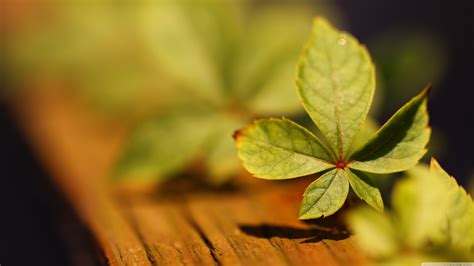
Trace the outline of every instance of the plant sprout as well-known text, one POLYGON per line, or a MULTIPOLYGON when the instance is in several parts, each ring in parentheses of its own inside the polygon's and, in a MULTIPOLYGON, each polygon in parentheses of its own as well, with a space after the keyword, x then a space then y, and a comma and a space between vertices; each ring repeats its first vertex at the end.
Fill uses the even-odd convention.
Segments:
POLYGON ((305 192, 299 215, 299 219, 312 219, 331 215, 341 208, 347 198, 350 187, 363 200, 375 209, 382 211, 384 207, 380 191, 371 181, 367 174, 388 174, 406 170, 416 165, 425 153, 430 134, 428 125, 427 102, 426 98, 429 88, 425 89, 401 108, 371 137, 365 140, 364 145, 353 145, 354 141, 359 133, 369 110, 375 89, 375 71, 368 52, 358 41, 347 33, 337 30, 322 18, 316 18, 311 36, 300 60, 297 77, 298 93, 305 109, 321 133, 321 140, 308 130, 288 119, 266 119, 260 120, 234 133, 239 156, 243 163, 244 168, 258 178, 275 180, 295 178, 318 173, 323 173, 318 179, 309 185, 305 192))

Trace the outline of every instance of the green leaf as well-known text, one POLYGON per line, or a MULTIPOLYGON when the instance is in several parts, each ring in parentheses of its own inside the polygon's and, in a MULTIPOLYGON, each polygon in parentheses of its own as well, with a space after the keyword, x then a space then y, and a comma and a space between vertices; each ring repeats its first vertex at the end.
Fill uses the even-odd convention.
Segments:
POLYGON ((441 167, 433 158, 430 169, 424 165, 418 165, 407 172, 409 176, 397 183, 392 196, 392 209, 382 214, 365 208, 352 211, 347 217, 350 226, 357 235, 360 246, 371 256, 379 259, 384 263, 427 261, 469 261, 473 259, 474 241, 474 204, 471 197, 441 167))
MULTIPOLYGON (((447 201, 447 210, 444 216, 438 232, 441 234, 447 234, 447 236, 444 240, 456 249, 461 250, 470 251, 472 252, 474 248, 474 203, 471 197, 467 194, 465 190, 457 184, 456 180, 444 171, 436 160, 432 159, 430 170, 431 175, 435 177, 442 187, 446 190, 443 194, 437 196, 447 201)), ((439 211, 438 206, 431 206, 434 211, 439 211)))
POLYGON ((441 168, 437 162, 433 159, 429 170, 424 167, 417 167, 409 172, 409 178, 397 184, 393 198, 393 205, 398 218, 400 230, 406 235, 407 246, 418 248, 428 245, 440 246, 459 251, 468 251, 474 248, 474 204, 472 200, 465 190, 456 183, 455 179, 450 176, 441 168))
POLYGON ((302 204, 300 208, 299 219, 315 219, 321 217, 325 217, 333 214, 342 207, 347 197, 349 190, 349 183, 346 175, 344 171, 339 169, 335 169, 326 173, 309 185, 305 192, 302 204))
POLYGON ((212 119, 207 111, 194 108, 179 110, 162 115, 138 127, 132 135, 128 144, 115 170, 114 179, 118 181, 125 180, 137 180, 141 181, 158 180, 162 180, 168 178, 173 174, 181 170, 193 160, 199 151, 203 147, 211 133, 211 128, 212 119))
POLYGON ((334 159, 331 154, 325 146, 310 132, 292 121, 285 119, 267 119, 257 121, 253 124, 236 132, 234 136, 236 140, 238 155, 242 161, 245 168, 250 172, 257 177, 265 179, 288 179, 316 173, 335 167, 329 162, 334 159))
POLYGON ((404 106, 379 130, 375 132, 375 123, 365 119, 374 94, 374 68, 366 49, 351 36, 335 29, 322 18, 316 18, 312 35, 302 57, 298 70, 297 85, 302 103, 323 137, 323 142, 305 129, 287 120, 262 120, 236 133, 238 153, 246 169, 257 177, 268 179, 287 179, 333 169, 309 186, 305 194, 300 214, 300 219, 310 219, 332 214, 341 207, 347 196, 347 192, 341 196, 342 188, 351 186, 356 194, 371 206, 381 212, 384 208, 381 194, 373 179, 369 175, 392 173, 405 170, 415 165, 423 155, 430 136, 426 106, 428 88, 404 106), (332 148, 329 152, 325 144, 332 148))
POLYGON ((391 173, 406 170, 416 165, 426 152, 425 148, 429 140, 431 130, 428 126, 428 115, 426 106, 427 104, 426 96, 428 92, 428 87, 406 104, 394 114, 368 142, 350 157, 351 162, 348 167, 355 169, 375 173, 391 173))
POLYGON ((297 82, 299 95, 306 110, 314 122, 331 144, 339 159, 345 159, 354 139, 363 123, 367 115, 373 97, 375 85, 375 77, 374 68, 367 50, 359 44, 357 40, 348 34, 334 29, 325 19, 317 18, 314 23, 313 32, 304 52, 298 68, 297 82))
POLYGON ((379 190, 373 183, 368 176, 361 172, 348 169, 344 171, 346 171, 346 176, 348 177, 350 184, 352 188, 359 198, 363 200, 372 207, 381 212, 384 210, 384 206, 381 194, 379 190))
POLYGON ((353 232, 354 232, 361 249, 365 251, 370 257, 381 258, 388 257, 395 254, 399 248, 396 229, 393 226, 392 222, 388 216, 365 207, 363 207, 350 212, 347 217, 347 220, 353 232))
POLYGON ((442 188, 432 184, 422 188, 423 185, 428 183, 431 178, 428 168, 423 165, 418 165, 406 172, 409 177, 398 182, 395 187, 392 198, 392 203, 396 217, 398 231, 406 237, 406 241, 411 247, 418 248, 424 245, 425 239, 428 231, 436 225, 443 214, 442 211, 434 213, 429 209, 421 208, 421 205, 429 206, 434 204, 433 200, 436 200, 434 195, 442 194, 442 188), (418 193, 425 190, 430 193, 418 193))

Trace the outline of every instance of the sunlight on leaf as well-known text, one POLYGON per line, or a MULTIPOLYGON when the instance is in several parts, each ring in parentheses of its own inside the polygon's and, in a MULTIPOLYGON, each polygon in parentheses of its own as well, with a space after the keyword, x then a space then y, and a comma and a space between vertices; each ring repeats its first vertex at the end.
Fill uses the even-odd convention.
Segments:
POLYGON ((474 259, 474 202, 464 189, 457 184, 455 179, 447 174, 433 158, 429 169, 422 165, 417 166, 409 171, 404 179, 396 184, 392 197, 393 205, 391 209, 382 214, 366 208, 357 209, 350 212, 347 221, 357 235, 360 245, 371 257, 376 258, 381 262, 388 263, 405 261, 414 265, 423 261, 469 261, 474 259), (387 243, 394 247, 398 247, 399 253, 395 249, 379 250, 387 243), (375 236, 386 241, 374 241, 375 236), (384 220, 382 224, 376 220, 384 220), (380 230, 382 225, 385 230, 380 230))
POLYGON ((432 160, 430 170, 423 168, 419 168, 409 172, 411 178, 403 181, 398 184, 394 193, 394 197, 393 202, 401 223, 400 225, 404 230, 411 245, 418 247, 431 243, 439 245, 444 245, 448 244, 460 249, 468 250, 474 246, 474 206, 471 199, 464 189, 458 186, 454 178, 450 177, 439 165, 435 160, 432 160), (426 193, 420 193, 420 191, 426 191, 426 193))
POLYGON ((374 68, 366 49, 347 33, 337 30, 319 16, 315 19, 311 36, 301 57, 297 75, 298 91, 305 109, 313 121, 322 137, 321 141, 312 133, 288 120, 261 120, 237 132, 236 143, 239 156, 245 169, 257 177, 267 179, 288 179, 330 170, 310 185, 303 200, 300 219, 313 219, 332 214, 342 206, 347 196, 347 192, 343 191, 341 199, 341 187, 351 187, 358 197, 379 211, 383 211, 384 207, 380 190, 375 184, 383 182, 374 182, 368 177, 381 178, 377 174, 389 174, 407 169, 417 163, 425 153, 430 134, 426 104, 427 89, 414 98, 397 112, 380 130, 376 132, 376 123, 366 117, 374 94, 375 78, 374 68), (330 146, 328 153, 326 143, 330 146))
POLYGON ((314 23, 313 31, 309 42, 304 50, 298 70, 297 82, 302 103, 314 122, 328 140, 339 159, 344 159, 367 115, 373 97, 375 86, 375 71, 367 50, 359 44, 357 40, 348 34, 334 29, 328 22, 321 18, 317 18, 314 23))
POLYGON ((334 167, 329 161, 331 160, 331 155, 327 148, 310 132, 304 128, 289 120, 285 119, 269 119, 257 121, 253 124, 235 133, 238 154, 243 163, 244 167, 255 176, 266 179, 287 179, 317 173, 325 170, 334 167))
POLYGON ((428 92, 428 87, 422 93, 415 97, 392 116, 370 140, 350 157, 355 162, 351 163, 351 168, 374 173, 391 173, 406 170, 415 165, 423 156, 426 152, 425 148, 429 140, 430 134, 430 129, 428 126, 428 118, 426 96, 428 92))

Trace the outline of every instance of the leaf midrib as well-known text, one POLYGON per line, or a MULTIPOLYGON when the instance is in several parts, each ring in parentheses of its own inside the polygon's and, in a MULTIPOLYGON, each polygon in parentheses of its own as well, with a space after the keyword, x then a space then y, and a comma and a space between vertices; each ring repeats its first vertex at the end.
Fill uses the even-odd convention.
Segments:
MULTIPOLYGON (((329 187, 331 187, 332 184, 336 178, 337 175, 339 174, 337 169, 335 169, 328 172, 328 174, 332 174, 331 180, 329 183, 329 184, 325 190, 324 188, 324 192, 315 200, 314 201, 310 208, 304 213, 306 213, 312 209, 316 206, 321 198, 328 193, 329 187)), ((328 205, 332 205, 332 201, 330 197, 329 200, 331 203, 328 205)), ((319 211, 324 212, 324 211, 318 208, 319 211)), ((324 215, 323 213, 322 215, 324 215)))
POLYGON ((315 159, 319 161, 330 165, 334 167, 335 167, 334 162, 329 161, 316 157, 313 155, 309 155, 304 153, 300 153, 293 150, 288 149, 277 145, 267 143, 267 142, 262 141, 255 138, 252 138, 247 136, 247 138, 252 140, 253 142, 258 143, 265 146, 274 148, 282 150, 298 155, 306 157, 310 159, 315 159))
POLYGON ((337 142, 336 146, 337 150, 337 154, 338 160, 342 160, 344 158, 343 153, 342 133, 340 117, 340 96, 339 98, 340 92, 340 88, 334 76, 335 70, 334 71, 333 60, 328 51, 328 43, 325 41, 323 42, 325 51, 324 55, 326 56, 331 73, 330 78, 335 96, 335 115, 336 119, 337 137, 337 142))
MULTIPOLYGON (((374 154, 382 148, 386 143, 390 142, 392 138, 393 138, 399 134, 399 131, 393 131, 388 137, 384 138, 384 140, 379 142, 379 144, 375 146, 376 147, 371 150, 372 151, 366 152, 354 161, 362 161, 366 158, 374 154)), ((352 157, 356 156, 366 149, 367 145, 371 143, 374 139, 378 138, 380 132, 385 129, 385 125, 389 125, 391 121, 391 119, 389 119, 385 124, 384 126, 383 126, 377 131, 373 137, 368 140, 365 145, 361 147, 358 151, 354 152, 354 154, 350 156, 352 160, 352 157)), ((402 125, 405 126, 407 122, 403 120, 400 122, 404 124, 402 125)), ((396 113, 393 115, 395 116, 398 114, 396 113)), ((418 110, 414 111, 412 112, 417 112, 418 110)), ((420 105, 421 106, 422 102, 420 105)))
MULTIPOLYGON (((364 183, 368 184, 369 186, 374 188, 378 190, 375 186, 362 178, 357 174, 349 168, 350 169, 347 169, 346 176, 348 176, 350 175, 349 179, 349 183, 351 181, 351 176, 352 177, 352 179, 357 179, 364 183), (348 172, 350 173, 347 174, 347 171, 348 172)), ((363 186, 359 186, 365 193, 367 195, 374 201, 372 202, 378 203, 378 198, 375 197, 370 191, 367 187, 363 186)), ((366 201, 365 199, 362 200, 366 201)))

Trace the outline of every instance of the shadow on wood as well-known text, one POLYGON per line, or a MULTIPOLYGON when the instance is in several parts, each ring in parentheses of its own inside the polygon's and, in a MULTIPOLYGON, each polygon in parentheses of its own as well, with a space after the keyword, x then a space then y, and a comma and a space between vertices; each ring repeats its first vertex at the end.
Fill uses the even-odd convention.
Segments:
POLYGON ((259 225, 240 225, 239 227, 241 231, 249 235, 260 238, 268 238, 277 237, 289 239, 294 239, 309 238, 300 243, 315 243, 325 239, 334 240, 342 240, 348 238, 349 234, 345 231, 333 230, 333 228, 298 228, 286 226, 265 224, 259 225))

